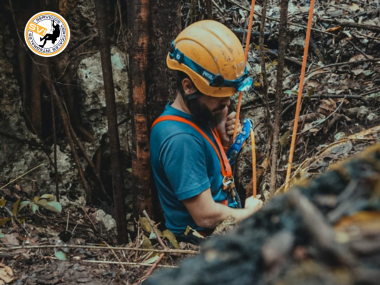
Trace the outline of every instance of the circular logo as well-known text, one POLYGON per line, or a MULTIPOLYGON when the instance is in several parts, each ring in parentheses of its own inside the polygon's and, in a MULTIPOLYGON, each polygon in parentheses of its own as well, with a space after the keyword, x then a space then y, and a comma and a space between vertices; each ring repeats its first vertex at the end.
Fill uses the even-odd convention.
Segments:
POLYGON ((69 41, 70 37, 70 32, 68 24, 62 16, 56 13, 48 11, 44 11, 36 14, 28 21, 26 25, 24 34, 25 40, 28 46, 34 53, 44 57, 51 57, 56 55, 62 52, 66 47, 69 41))

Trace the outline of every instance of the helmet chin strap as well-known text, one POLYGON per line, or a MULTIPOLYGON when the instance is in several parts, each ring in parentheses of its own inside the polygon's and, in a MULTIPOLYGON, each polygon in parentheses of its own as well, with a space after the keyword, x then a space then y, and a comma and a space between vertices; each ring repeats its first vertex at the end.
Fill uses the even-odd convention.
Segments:
POLYGON ((180 92, 183 99, 187 107, 188 107, 188 102, 194 100, 195 100, 201 96, 202 95, 204 95, 198 90, 197 89, 194 93, 187 95, 184 94, 184 92, 180 92))

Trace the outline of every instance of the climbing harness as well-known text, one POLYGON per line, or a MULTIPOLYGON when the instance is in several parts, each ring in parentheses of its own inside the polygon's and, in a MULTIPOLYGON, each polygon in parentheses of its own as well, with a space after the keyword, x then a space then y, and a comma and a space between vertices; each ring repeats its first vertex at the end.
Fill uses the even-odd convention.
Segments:
POLYGON ((303 91, 304 79, 308 54, 309 45, 313 15, 315 0, 311 0, 308 21, 306 36, 304 52, 300 80, 298 96, 297 101, 295 117, 291 143, 288 163, 287 170, 286 180, 285 185, 284 192, 286 192, 289 186, 293 157, 294 152, 295 148, 296 137, 297 133, 299 117, 300 112, 302 95, 303 91))
MULTIPOLYGON (((217 147, 211 140, 197 125, 190 121, 184 118, 178 116, 172 115, 165 115, 156 119, 152 126, 152 128, 158 123, 164 121, 175 121, 185 123, 189 125, 199 132, 210 144, 213 148, 218 157, 221 167, 221 171, 223 178, 222 185, 222 189, 227 192, 227 194, 233 200, 237 202, 239 208, 241 208, 241 204, 240 199, 236 191, 235 186, 234 179, 232 175, 232 170, 226 154, 224 150, 219 136, 215 129, 211 129, 212 134, 217 144, 217 147)), ((222 205, 227 203, 222 201, 222 205)))

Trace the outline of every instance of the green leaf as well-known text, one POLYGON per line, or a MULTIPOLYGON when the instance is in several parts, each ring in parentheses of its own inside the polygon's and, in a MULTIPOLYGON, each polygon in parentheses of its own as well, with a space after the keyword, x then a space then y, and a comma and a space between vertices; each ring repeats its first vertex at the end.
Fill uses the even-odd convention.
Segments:
POLYGON ((16 216, 18 211, 18 206, 20 202, 20 198, 13 204, 13 208, 12 212, 13 216, 16 216))
POLYGON ((59 213, 61 213, 62 209, 62 207, 60 203, 55 201, 52 201, 48 202, 47 200, 43 199, 42 199, 38 201, 37 200, 36 204, 48 210, 53 211, 59 213))
POLYGON ((151 249, 153 248, 152 245, 151 241, 144 235, 143 236, 142 248, 147 249, 151 249))
POLYGON ((40 199, 46 199, 51 201, 55 201, 55 195, 49 194, 45 194, 41 196, 40 199))
POLYGON ((150 239, 156 239, 157 238, 155 233, 153 232, 151 232, 149 238, 150 239))
POLYGON ((155 254, 154 256, 150 258, 143 262, 145 264, 152 264, 158 260, 159 256, 160 255, 155 254))
POLYGON ((20 204, 19 211, 20 211, 26 206, 32 202, 29 201, 22 201, 20 204))
POLYGON ((287 90, 283 92, 284 94, 297 95, 298 95, 298 91, 296 90, 287 90))
POLYGON ((177 240, 176 239, 174 235, 170 230, 167 229, 162 232, 162 235, 167 238, 174 247, 174 248, 179 249, 179 245, 177 240))
POLYGON ((33 204, 32 207, 32 212, 35 213, 38 209, 39 211, 39 206, 35 204, 33 204))
POLYGON ((2 208, 6 205, 6 201, 3 196, 0 200, 0 207, 2 208))
POLYGON ((310 101, 311 99, 311 97, 314 93, 314 89, 316 88, 312 87, 308 90, 308 97, 310 101))
POLYGON ((4 233, 3 235, 1 228, 0 231, 0 238, 3 238, 4 237, 4 233))
POLYGON ((55 254, 56 257, 60 260, 67 260, 67 256, 64 252, 60 251, 56 251, 55 254))
POLYGON ((131 173, 132 173, 132 168, 127 168, 126 170, 131 173))
POLYGON ((1 219, 0 220, 0 226, 4 226, 6 222, 11 220, 11 218, 9 217, 1 219))

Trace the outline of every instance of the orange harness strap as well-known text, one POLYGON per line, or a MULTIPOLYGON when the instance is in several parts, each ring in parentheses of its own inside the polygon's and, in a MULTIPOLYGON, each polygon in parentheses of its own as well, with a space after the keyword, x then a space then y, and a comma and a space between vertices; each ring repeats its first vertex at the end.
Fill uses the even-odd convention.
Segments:
POLYGON ((219 136, 215 130, 211 130, 214 138, 217 143, 219 150, 219 152, 215 145, 207 135, 196 125, 192 122, 184 118, 178 116, 172 115, 166 115, 160 117, 156 119, 152 126, 152 129, 157 123, 168 120, 182 122, 187 124, 191 126, 199 132, 209 142, 214 149, 217 155, 221 165, 222 174, 224 178, 228 178, 232 177, 232 172, 231 167, 226 154, 221 144, 219 136), (220 156, 221 153, 222 157, 220 156), (220 154, 219 153, 220 150, 220 154))

